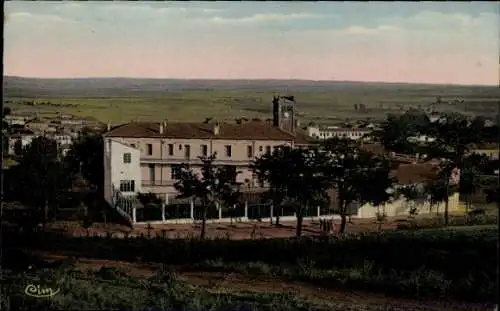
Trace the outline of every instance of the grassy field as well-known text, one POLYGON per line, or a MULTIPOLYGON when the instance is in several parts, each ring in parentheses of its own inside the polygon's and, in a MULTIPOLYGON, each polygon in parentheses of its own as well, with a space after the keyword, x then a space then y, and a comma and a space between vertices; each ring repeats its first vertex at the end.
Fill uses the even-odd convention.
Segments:
POLYGON ((440 96, 443 103, 435 105, 435 109, 441 111, 451 111, 490 116, 496 113, 497 109, 495 104, 500 94, 498 88, 488 87, 444 86, 397 84, 374 84, 357 82, 265 81, 211 81, 153 80, 137 80, 132 79, 104 80, 93 83, 83 80, 50 80, 41 82, 35 79, 11 80, 5 84, 5 102, 16 112, 37 113, 54 113, 61 112, 94 118, 103 122, 120 123, 135 120, 139 121, 167 119, 171 121, 201 121, 208 117, 214 117, 220 120, 232 120, 239 117, 267 119, 271 117, 271 103, 273 95, 282 94, 295 95, 299 119, 304 123, 312 121, 329 122, 350 119, 382 118, 389 112, 405 111, 411 107, 418 109, 427 109, 440 96), (364 112, 354 110, 354 105, 365 105, 366 109, 364 112), (27 101, 37 101, 37 106, 22 104, 27 101), (456 98, 463 99, 463 102, 454 103, 456 98), (42 104, 49 102, 53 105, 42 104))
POLYGON ((496 247, 498 240, 498 226, 478 226, 463 230, 455 228, 387 232, 381 235, 372 233, 337 236, 327 239, 288 239, 237 241, 222 239, 200 241, 191 239, 183 240, 134 238, 128 239, 93 238, 71 238, 51 234, 31 236, 28 241, 19 236, 13 240, 12 232, 4 236, 3 282, 2 303, 5 310, 45 309, 49 310, 95 308, 190 307, 207 310, 226 310, 237 305, 246 305, 249 310, 387 310, 490 310, 496 298, 496 247), (22 293, 27 284, 40 284, 61 289, 59 294, 50 299, 33 299, 22 293))

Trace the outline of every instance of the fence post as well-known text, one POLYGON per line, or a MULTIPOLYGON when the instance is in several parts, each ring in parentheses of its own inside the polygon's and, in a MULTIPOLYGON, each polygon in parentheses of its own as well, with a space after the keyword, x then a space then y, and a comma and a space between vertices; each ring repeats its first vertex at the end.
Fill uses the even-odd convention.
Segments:
POLYGON ((317 217, 319 218, 321 216, 320 211, 320 207, 318 204, 317 209, 317 217))
POLYGON ((248 218, 248 201, 245 201, 244 213, 244 217, 247 218, 248 218))
POLYGON ((194 202, 195 201, 191 200, 190 205, 190 217, 193 221, 194 217, 194 202))
POLYGON ((161 206, 162 214, 162 221, 165 221, 165 208, 166 204, 164 202, 161 206))
POLYGON ((218 214, 219 220, 222 219, 222 211, 221 207, 219 203, 216 203, 217 208, 218 210, 218 214))
POLYGON ((132 207, 132 223, 135 224, 136 222, 136 208, 134 207, 132 207))
POLYGON ((271 221, 272 223, 273 213, 273 204, 270 204, 270 215, 271 221))

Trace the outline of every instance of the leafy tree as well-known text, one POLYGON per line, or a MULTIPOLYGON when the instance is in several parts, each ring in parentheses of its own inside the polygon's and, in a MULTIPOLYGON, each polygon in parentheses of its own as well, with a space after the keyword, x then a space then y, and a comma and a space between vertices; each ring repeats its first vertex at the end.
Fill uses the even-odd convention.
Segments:
POLYGON ((337 195, 338 211, 341 217, 341 223, 340 232, 345 232, 347 217, 348 207, 352 202, 369 203, 378 206, 389 200, 391 194, 386 191, 392 186, 393 181, 389 176, 391 168, 390 162, 384 159, 376 157, 372 153, 362 150, 357 143, 350 140, 334 138, 326 141, 322 147, 326 155, 325 164, 323 168, 327 173, 328 179, 332 186, 336 189, 337 195))
POLYGON ((227 167, 219 167, 214 164, 216 157, 216 152, 210 156, 206 157, 199 157, 202 162, 201 169, 201 175, 195 173, 188 164, 182 164, 179 171, 179 179, 174 185, 175 189, 179 192, 177 198, 185 198, 198 199, 201 201, 202 213, 202 222, 200 238, 204 240, 206 233, 206 223, 208 207, 217 204, 224 204, 226 199, 228 202, 233 203, 239 191, 239 184, 235 181, 239 172, 232 170, 227 167))
POLYGON ((427 197, 427 195, 425 191, 425 187, 421 187, 420 185, 416 185, 412 184, 410 185, 406 185, 399 188, 397 192, 401 195, 407 200, 410 205, 410 212, 409 210, 410 217, 413 217, 417 212, 416 208, 416 204, 421 203, 423 203, 427 197))
POLYGON ((67 192, 71 186, 71 180, 66 172, 66 169, 61 159, 56 141, 43 137, 37 137, 28 145, 24 149, 20 158, 17 170, 18 176, 16 183, 18 199, 24 203, 34 207, 40 212, 44 230, 49 216, 49 208, 52 207, 53 211, 57 210, 63 194, 67 192))
POLYGON ((4 152, 8 150, 8 138, 6 134, 6 133, 9 129, 9 125, 8 124, 5 120, 5 116, 11 114, 11 110, 9 107, 5 107, 3 108, 2 121, 2 134, 1 132, 2 138, 2 149, 4 152))
POLYGON ((101 133, 85 127, 79 134, 77 138, 73 143, 69 151, 66 156, 65 160, 69 169, 73 176, 81 176, 88 181, 98 197, 103 197, 104 175, 103 151, 104 145, 101 133))
POLYGON ((319 149, 293 149, 288 147, 284 147, 266 156, 266 155, 255 161, 252 167, 255 173, 261 181, 265 181, 270 187, 268 194, 273 200, 273 204, 278 210, 278 214, 282 205, 285 201, 289 202, 294 208, 297 219, 296 236, 300 237, 302 233, 302 225, 305 210, 321 201, 321 199, 326 197, 326 192, 329 187, 329 181, 325 173, 324 166, 326 159, 319 149))
POLYGON ((287 179, 286 170, 286 162, 282 160, 281 151, 276 150, 271 154, 265 154, 254 161, 251 165, 251 169, 256 177, 258 178, 260 184, 267 183, 268 189, 263 196, 270 199, 272 203, 274 212, 276 216, 276 220, 275 222, 276 226, 280 225, 280 215, 282 208, 282 206, 286 198, 286 177, 287 179))
POLYGON ((432 158, 441 159, 440 181, 444 184, 445 196, 444 200, 445 206, 445 225, 448 225, 449 194, 451 189, 450 179, 455 169, 459 169, 463 166, 464 158, 469 152, 472 145, 480 141, 480 134, 471 127, 469 121, 463 116, 459 114, 449 114, 443 118, 443 122, 435 122, 429 129, 429 133, 437 139, 428 145, 428 155, 432 158))
POLYGON ((373 136, 380 141, 385 148, 394 152, 411 153, 416 153, 416 145, 408 140, 409 137, 416 136, 424 132, 430 123, 429 117, 420 112, 410 111, 401 115, 389 115, 385 121, 381 125, 381 130, 373 132, 373 136))
MULTIPOLYGON (((425 186, 425 192, 428 193, 431 208, 436 205, 439 206, 440 203, 446 202, 449 198, 448 185, 448 181, 443 177, 446 175, 441 173, 436 176, 428 181, 425 186)), ((439 216, 439 208, 438 206, 437 213, 439 216)))
POLYGON ((468 215, 470 209, 471 203, 471 197, 478 191, 481 186, 482 182, 480 172, 473 166, 470 165, 463 168, 461 172, 461 176, 459 185, 459 189, 460 195, 463 195, 465 199, 466 215, 468 215))

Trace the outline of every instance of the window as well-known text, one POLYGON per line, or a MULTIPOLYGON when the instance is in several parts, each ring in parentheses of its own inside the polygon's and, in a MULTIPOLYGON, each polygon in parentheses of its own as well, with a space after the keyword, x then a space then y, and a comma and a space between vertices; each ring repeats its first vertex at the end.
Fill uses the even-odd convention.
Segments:
POLYGON ((121 180, 120 183, 120 191, 123 192, 135 192, 135 181, 133 180, 121 180))
POLYGON ((273 151, 276 151, 280 149, 280 146, 274 146, 273 149, 273 151))
POLYGON ((148 165, 149 171, 149 182, 152 184, 154 184, 155 180, 155 166, 154 164, 150 164, 148 165))
POLYGON ((253 156, 253 149, 251 145, 247 146, 247 156, 248 158, 252 158, 253 156))
POLYGON ((259 152, 262 152, 263 150, 263 146, 259 146, 259 152))
POLYGON ((271 146, 267 146, 265 147, 266 149, 266 153, 269 154, 271 153, 271 146))
POLYGON ((185 145, 184 148, 184 152, 185 158, 190 158, 190 145, 185 145))
POLYGON ((201 152, 202 156, 207 156, 208 154, 208 149, 207 145, 201 145, 201 152))
POLYGON ((227 157, 231 157, 232 155, 232 150, 230 145, 226 145, 225 148, 225 156, 227 157))
POLYGON ((174 150, 173 144, 168 144, 168 154, 169 156, 173 156, 174 151, 173 148, 174 150))
POLYGON ((133 148, 136 148, 136 144, 131 144, 132 149, 133 148))
POLYGON ((124 153, 123 156, 123 163, 131 163, 131 153, 124 153))
POLYGON ((176 180, 180 179, 181 166, 179 165, 172 165, 171 168, 171 178, 172 180, 176 180))
POLYGON ((153 148, 152 144, 147 144, 147 155, 152 155, 153 153, 153 148))

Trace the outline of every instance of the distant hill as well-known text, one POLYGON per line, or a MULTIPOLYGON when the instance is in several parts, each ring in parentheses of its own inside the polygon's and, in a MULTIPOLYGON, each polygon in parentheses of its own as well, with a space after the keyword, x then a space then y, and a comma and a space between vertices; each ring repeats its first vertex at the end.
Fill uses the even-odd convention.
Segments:
POLYGON ((457 95, 475 93, 483 95, 490 94, 496 96, 500 95, 498 87, 478 86, 436 85, 393 83, 378 83, 331 81, 285 80, 200 80, 162 79, 118 78, 86 78, 64 79, 29 78, 10 76, 4 76, 4 95, 10 97, 95 97, 148 96, 160 96, 166 92, 201 91, 236 91, 259 92, 295 93, 304 92, 345 92, 390 93, 399 92, 408 93, 433 92, 437 95, 444 92, 448 95, 457 95))

